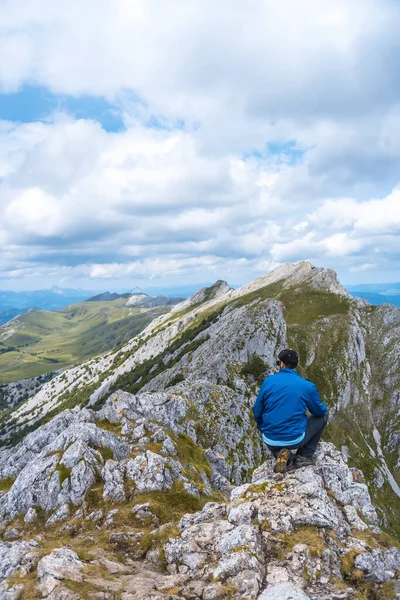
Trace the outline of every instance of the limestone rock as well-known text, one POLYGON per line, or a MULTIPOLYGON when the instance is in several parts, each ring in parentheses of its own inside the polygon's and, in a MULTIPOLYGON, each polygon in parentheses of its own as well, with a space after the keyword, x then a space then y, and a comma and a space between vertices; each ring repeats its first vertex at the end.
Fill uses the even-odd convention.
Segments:
POLYGON ((177 395, 164 392, 152 393, 154 394, 143 393, 135 395, 119 390, 107 400, 103 408, 98 412, 97 419, 106 419, 112 422, 121 422, 123 417, 133 420, 144 418, 160 423, 170 428, 174 431, 177 431, 177 423, 183 419, 187 411, 187 406, 183 399, 177 395))
POLYGON ((385 582, 393 579, 400 569, 400 550, 393 548, 388 550, 374 549, 369 552, 364 552, 356 557, 355 562, 355 566, 366 573, 368 578, 380 582, 385 582))
POLYGON ((301 589, 288 582, 268 587, 258 598, 258 600, 310 600, 309 596, 301 589))
POLYGON ((14 542, 4 543, 0 542, 0 577, 1 579, 9 577, 18 571, 20 574, 27 574, 38 561, 38 556, 39 544, 34 541, 16 541, 14 542))
POLYGON ((46 522, 46 526, 47 526, 60 521, 64 521, 69 517, 70 513, 70 509, 69 505, 66 503, 56 510, 46 522))
POLYGON ((40 560, 37 569, 37 577, 40 591, 45 596, 49 595, 64 579, 79 582, 83 581, 83 576, 81 571, 83 564, 79 559, 77 554, 73 551, 67 548, 58 548, 51 553, 40 560))
POLYGON ((151 511, 151 507, 150 503, 145 503, 143 504, 138 504, 132 508, 131 512, 135 519, 146 523, 150 522, 154 527, 158 527, 160 525, 160 521, 158 517, 151 511))
POLYGON ((3 539, 7 541, 15 540, 21 537, 22 537, 21 531, 17 528, 8 528, 3 535, 3 539))
POLYGON ((10 587, 7 585, 7 580, 0 582, 0 600, 20 600, 23 596, 24 587, 21 583, 10 587))
POLYGON ((25 523, 33 523, 37 521, 38 519, 38 514, 35 508, 29 508, 25 515, 24 520, 25 523))
POLYGON ((173 480, 171 472, 170 464, 166 459, 151 451, 146 451, 145 454, 140 455, 133 459, 128 460, 126 464, 126 475, 127 479, 134 481, 137 492, 141 492, 163 490, 167 490, 171 488, 173 484, 173 480))
POLYGON ((112 460, 108 460, 101 472, 104 483, 104 489, 103 496, 104 500, 111 500, 116 502, 120 502, 124 501, 126 497, 124 483, 125 465, 112 460))

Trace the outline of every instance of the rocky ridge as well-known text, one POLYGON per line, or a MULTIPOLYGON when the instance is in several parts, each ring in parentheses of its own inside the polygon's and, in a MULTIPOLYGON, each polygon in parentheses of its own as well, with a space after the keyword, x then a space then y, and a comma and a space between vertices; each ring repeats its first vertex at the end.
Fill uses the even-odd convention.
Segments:
MULTIPOLYGON (((105 550, 108 560, 128 569, 125 575, 157 582, 136 598, 163 598, 166 590, 179 588, 174 596, 192 598, 258 597, 265 598, 290 598, 395 598, 397 554, 379 527, 399 535, 398 446, 400 311, 390 306, 373 307, 347 295, 333 272, 302 263, 285 266, 233 292, 223 281, 172 309, 171 313, 157 319, 121 349, 64 372, 2 421, 3 448, 0 452, 0 508, 4 544, 13 544, 18 556, 29 549, 21 541, 39 544, 39 560, 56 553, 55 560, 62 563, 64 554, 75 570, 77 560, 82 562, 75 583, 88 580, 86 570, 99 579, 98 553, 105 550), (348 469, 343 455, 326 445, 316 467, 290 474, 281 482, 275 478, 250 413, 260 381, 273 370, 277 352, 288 344, 300 350, 302 374, 316 381, 332 415, 327 435, 355 467, 362 467, 374 501, 372 505, 361 472, 348 469), (225 575, 213 574, 220 561, 242 561, 244 549, 216 547, 217 539, 234 524, 220 508, 211 518, 209 546, 201 546, 201 532, 184 533, 180 520, 187 511, 200 516, 212 506, 228 505, 254 503, 262 491, 267 519, 251 521, 263 539, 273 534, 272 547, 262 545, 248 552, 251 559, 225 575), (299 544, 310 544, 309 561, 325 551, 315 544, 320 538, 339 570, 331 571, 327 581, 296 574, 279 548, 279 536, 289 536, 299 544), (385 579, 374 577, 371 564, 379 564, 394 574, 385 579), (253 476, 253 482, 237 500, 234 490, 228 502, 231 486, 247 486, 253 476), (329 499, 323 513, 338 522, 312 520, 329 499), (178 557, 195 552, 201 555, 188 565, 178 557), (306 517, 302 524, 293 511, 297 501, 306 517), (249 590, 238 592, 235 585, 250 578, 249 590), (169 588, 158 589, 165 577, 176 577, 169 588), (186 539, 189 546, 168 545, 173 538, 186 539), (190 587, 192 596, 177 584, 180 576, 190 587), (351 538, 362 539, 364 551, 354 547, 351 538), (204 591, 203 582, 217 586, 220 591, 204 591), (259 588, 254 583, 247 571, 258 572, 259 588), (274 560, 281 576, 270 579, 274 560), (285 518, 284 510, 291 505, 290 516, 285 518), (226 521, 221 530, 213 522, 226 521), (298 480, 303 471, 310 480, 298 480), (310 490, 306 506, 303 491, 310 490), (329 479, 324 464, 331 464, 329 479), (134 573, 127 562, 135 562, 134 573)), ((33 566, 22 583, 7 575, 7 599, 15 586, 24 585, 24 597, 36 597, 40 584, 33 566)), ((102 577, 104 582, 86 592, 112 598, 130 590, 102 577)), ((58 583, 49 594, 81 594, 81 589, 58 583)))
POLYGON ((347 466, 346 458, 329 443, 321 444, 315 465, 282 475, 274 475, 269 457, 253 473, 250 482, 232 487, 232 465, 218 452, 195 443, 185 431, 186 404, 179 395, 117 393, 110 396, 100 411, 74 408, 63 412, 28 436, 14 449, 1 450, 0 475, 3 485, 0 507, 2 538, 0 545, 0 598, 41 598, 77 600, 87 598, 133 600, 250 598, 287 600, 297 598, 314 600, 400 597, 400 552, 382 530, 361 471, 347 466))

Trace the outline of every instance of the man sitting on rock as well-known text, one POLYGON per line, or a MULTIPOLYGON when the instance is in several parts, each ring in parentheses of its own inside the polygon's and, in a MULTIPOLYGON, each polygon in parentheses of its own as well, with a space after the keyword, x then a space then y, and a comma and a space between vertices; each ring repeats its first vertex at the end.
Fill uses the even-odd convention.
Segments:
POLYGON ((299 357, 296 351, 289 349, 284 349, 278 356, 277 365, 281 368, 278 373, 268 376, 262 384, 253 409, 256 422, 262 434, 263 439, 276 460, 274 471, 280 473, 292 468, 298 468, 314 464, 313 457, 320 439, 328 421, 328 408, 321 400, 316 386, 310 381, 301 377, 295 370, 298 364, 299 357), (298 449, 295 457, 290 451, 294 449, 298 449), (307 410, 312 415, 307 417, 307 410))

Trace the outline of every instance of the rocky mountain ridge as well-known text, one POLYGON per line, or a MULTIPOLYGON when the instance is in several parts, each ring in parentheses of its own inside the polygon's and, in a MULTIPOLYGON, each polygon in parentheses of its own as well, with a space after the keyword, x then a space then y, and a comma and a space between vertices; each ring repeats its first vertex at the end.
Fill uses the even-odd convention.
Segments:
POLYGON ((252 473, 251 481, 236 488, 228 484, 232 466, 217 452, 202 449, 179 431, 185 408, 178 397, 156 405, 126 394, 110 397, 98 413, 86 408, 65 411, 27 437, 14 452, 3 451, 0 460, 1 479, 12 482, 10 490, 0 498, 0 516, 3 541, 0 545, 0 599, 41 598, 72 600, 95 598, 130 600, 216 600, 243 598, 265 600, 341 600, 361 598, 400 598, 400 552, 378 525, 379 519, 360 471, 348 468, 345 457, 330 444, 321 443, 315 467, 308 467, 283 475, 274 475, 270 458, 252 473))
MULTIPOLYGON (((279 528, 286 522, 283 508, 301 501, 303 491, 319 515, 318 502, 335 501, 330 511, 339 519, 338 508, 349 526, 337 547, 325 535, 327 525, 314 522, 311 510, 302 509, 308 520, 295 522, 291 532, 300 545, 313 532, 310 544, 323 537, 324 549, 338 568, 322 583, 287 569, 283 553, 277 557, 282 578, 268 578, 271 555, 258 549, 231 551, 225 550, 219 555, 215 545, 220 530, 211 525, 210 552, 199 541, 192 542, 206 561, 197 571, 197 563, 181 564, 181 555, 193 553, 182 549, 175 561, 177 581, 185 579, 192 592, 180 588, 169 597, 200 598, 255 597, 259 594, 276 593, 262 598, 281 598, 281 590, 289 590, 287 598, 396 598, 396 552, 377 528, 387 528, 393 536, 399 535, 399 447, 398 443, 400 311, 390 306, 370 307, 366 302, 351 298, 338 282, 334 272, 303 263, 285 266, 235 291, 221 281, 158 318, 122 348, 62 373, 4 419, 1 431, 4 447, 0 452, 0 472, 5 493, 0 501, 5 543, 19 544, 27 536, 31 519, 48 527, 39 554, 51 549, 51 544, 76 525, 86 541, 86 523, 96 523, 90 550, 98 551, 104 530, 136 509, 150 528, 123 530, 124 560, 137 560, 130 542, 143 532, 146 550, 135 569, 152 569, 153 575, 136 575, 153 579, 152 588, 132 598, 165 598, 165 592, 157 589, 160 569, 173 569, 168 544, 183 512, 203 512, 206 500, 226 505, 231 486, 241 486, 258 476, 260 464, 267 475, 262 502, 268 504, 270 515, 275 501, 281 505, 279 528), (373 499, 373 508, 361 472, 345 468, 345 458, 330 445, 325 446, 319 467, 304 470, 310 480, 297 483, 300 473, 285 476, 284 484, 276 480, 250 413, 262 377, 273 371, 277 351, 290 344, 300 352, 302 374, 314 380, 330 408, 331 420, 325 438, 341 448, 351 464, 363 470, 373 499), (378 579, 357 556, 369 552, 381 564, 391 564, 390 577, 378 579), (229 576, 212 575, 210 569, 225 559, 236 564, 236 557, 243 567, 233 566, 229 576), (353 530, 367 532, 368 544, 361 550, 352 546, 353 530), (329 484, 325 481, 321 464, 337 464, 329 484), (236 585, 251 578, 248 590, 236 585), (204 590, 206 581, 219 589, 204 590), (257 572, 258 588, 253 577, 247 571, 257 572), (348 498, 354 492, 362 504, 348 498), (365 523, 357 530, 358 518, 365 523)), ((49 561, 79 560, 62 550, 49 561)), ((255 517, 262 537, 269 532, 266 522, 255 517)), ((210 521, 225 519, 225 513, 216 513, 210 521)), ((37 591, 38 580, 24 585, 37 591)), ((187 543, 198 536, 191 530, 187 543)), ((107 545, 115 562, 114 547, 107 545)))

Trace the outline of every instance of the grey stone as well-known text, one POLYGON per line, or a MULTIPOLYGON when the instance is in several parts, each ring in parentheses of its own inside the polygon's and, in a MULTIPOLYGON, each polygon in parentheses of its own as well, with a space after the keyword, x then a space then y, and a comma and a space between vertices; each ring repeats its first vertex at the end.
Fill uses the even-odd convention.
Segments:
POLYGON ((151 451, 147 451, 143 454, 139 455, 134 459, 129 459, 126 464, 126 478, 134 481, 137 492, 141 492, 162 490, 166 490, 171 488, 173 484, 172 476, 168 461, 163 457, 151 451))
POLYGON ((367 578, 381 582, 385 582, 394 578, 400 569, 400 551, 396 548, 392 548, 388 550, 374 549, 369 552, 365 552, 355 557, 355 564, 356 568, 362 570, 367 574, 367 578))
POLYGON ((24 586, 21 584, 14 585, 8 588, 8 583, 6 579, 5 581, 0 582, 0 600, 20 600, 23 596, 24 586))
POLYGON ((77 554, 73 551, 67 548, 58 548, 48 555, 42 558, 38 563, 37 572, 38 585, 40 590, 44 596, 49 595, 59 584, 63 579, 80 582, 84 579, 81 571, 83 564, 79 559, 77 554))
POLYGON ((104 500, 111 500, 117 502, 123 502, 126 498, 124 483, 125 465, 112 460, 108 460, 101 472, 104 483, 104 487, 103 496, 104 500))
POLYGON ((37 521, 38 519, 38 514, 35 508, 29 508, 25 515, 24 520, 24 522, 28 523, 32 523, 37 521))
POLYGON ((309 596, 300 588, 296 586, 291 583, 287 582, 288 583, 282 583, 273 586, 269 586, 258 598, 258 600, 310 600, 309 596))
POLYGON ((198 489, 193 483, 189 482, 184 482, 183 485, 184 488, 187 493, 191 495, 196 497, 200 497, 200 494, 198 489))
POLYGON ((22 575, 27 574, 37 562, 39 557, 38 556, 39 544, 32 540, 27 542, 23 541, 19 541, 4 543, 0 542, 0 578, 5 578, 9 577, 18 571, 22 575))
POLYGON ((66 503, 56 510, 46 522, 46 526, 51 525, 56 522, 65 521, 70 515, 70 509, 69 505, 66 503))
POLYGON ((21 537, 22 537, 21 531, 17 528, 8 528, 3 535, 3 539, 7 541, 15 540, 21 537))

